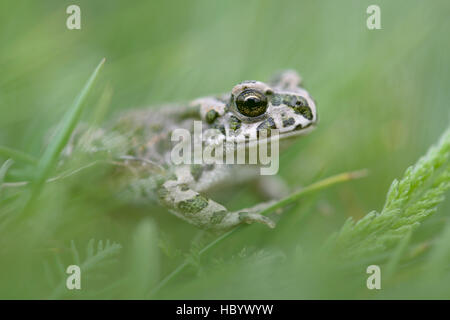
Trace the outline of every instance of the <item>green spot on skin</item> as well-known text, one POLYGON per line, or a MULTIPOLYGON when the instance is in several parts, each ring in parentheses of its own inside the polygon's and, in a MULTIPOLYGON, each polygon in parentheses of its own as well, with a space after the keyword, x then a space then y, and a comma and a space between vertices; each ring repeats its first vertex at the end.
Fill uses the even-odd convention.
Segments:
POLYGON ((302 106, 298 107, 294 107, 294 111, 295 113, 300 114, 304 117, 309 120, 312 120, 313 118, 312 112, 310 108, 307 106, 302 106))
POLYGON ((227 213, 227 211, 225 210, 221 210, 223 211, 214 212, 211 218, 211 223, 214 224, 219 224, 223 220, 227 213))
POLYGON ((203 209, 208 206, 208 200, 205 198, 199 195, 198 195, 193 198, 181 201, 177 204, 178 209, 185 213, 187 213, 194 214, 199 212, 203 209))
POLYGON ((239 220, 241 221, 245 221, 248 217, 249 213, 248 215, 248 212, 240 212, 239 215, 239 220))
POLYGON ((236 131, 237 130, 241 127, 241 121, 237 118, 231 115, 229 123, 230 130, 236 131))
POLYGON ((219 115, 216 110, 211 109, 213 110, 210 110, 206 113, 205 118, 206 122, 210 124, 214 122, 215 120, 219 115))
POLYGON ((191 164, 190 170, 191 174, 195 181, 199 181, 197 180, 201 177, 203 170, 204 167, 202 165, 198 164, 193 164, 192 166, 191 164))
POLYGON ((166 196, 170 193, 169 192, 164 186, 162 186, 157 190, 157 194, 158 196, 161 200, 165 200, 166 196))

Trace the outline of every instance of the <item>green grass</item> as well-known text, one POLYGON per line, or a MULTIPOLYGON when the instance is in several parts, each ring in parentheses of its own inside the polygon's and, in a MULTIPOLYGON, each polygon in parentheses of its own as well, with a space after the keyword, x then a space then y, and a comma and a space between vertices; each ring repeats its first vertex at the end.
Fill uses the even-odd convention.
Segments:
MULTIPOLYGON (((422 1, 377 1, 381 8, 382 30, 370 31, 365 28, 366 10, 371 1, 317 1, 181 1, 167 3, 155 1, 108 1, 107 5, 86 0, 78 1, 82 12, 82 30, 65 29, 65 9, 71 1, 19 2, 7 0, 0 3, 0 181, 5 183, 0 191, 0 298, 236 298, 332 298, 427 298, 450 299, 449 201, 444 199, 449 186, 449 127, 450 43, 446 40, 450 26, 446 12, 450 7, 446 0, 430 5, 422 1), (279 174, 294 191, 303 186, 318 186, 319 191, 294 193, 278 205, 290 204, 273 230, 257 225, 239 228, 227 235, 203 232, 156 207, 126 205, 112 198, 104 187, 107 167, 97 164, 47 184, 46 180, 61 174, 54 170, 60 153, 77 122, 99 123, 126 109, 180 101, 230 90, 236 82, 247 79, 265 80, 278 69, 297 68, 318 105, 320 121, 317 129, 282 152, 279 174), (64 289, 65 267, 78 261, 83 267, 81 292, 69 292, 64 289), (366 268, 373 263, 382 266, 382 290, 374 292, 366 289, 366 268), (323 189, 337 173, 352 171, 367 167, 369 176, 323 189), (103 56, 109 61, 98 74, 98 67, 86 85, 86 80, 103 56), (33 182, 20 188, 16 182, 33 182), (49 136, 57 126, 58 135, 49 136)), ((215 197, 233 210, 261 201, 248 185, 232 191, 224 190, 215 197)), ((86 164, 73 158, 68 173, 86 164)))
MULTIPOLYGON (((53 135, 41 158, 37 164, 35 176, 32 181, 32 187, 31 194, 25 205, 24 214, 28 213, 33 202, 40 193, 51 171, 54 167, 63 149, 68 142, 74 130, 80 119, 82 113, 86 105, 85 102, 86 98, 92 87, 97 76, 105 61, 105 59, 103 59, 90 77, 80 93, 76 98, 71 108, 69 108, 58 126, 57 132, 53 135)), ((16 154, 20 154, 19 152, 15 152, 16 154)))
POLYGON ((11 148, 5 146, 1 146, 0 149, 0 155, 5 158, 15 159, 15 160, 23 162, 32 165, 37 165, 37 160, 33 157, 25 153, 18 150, 15 150, 11 148))

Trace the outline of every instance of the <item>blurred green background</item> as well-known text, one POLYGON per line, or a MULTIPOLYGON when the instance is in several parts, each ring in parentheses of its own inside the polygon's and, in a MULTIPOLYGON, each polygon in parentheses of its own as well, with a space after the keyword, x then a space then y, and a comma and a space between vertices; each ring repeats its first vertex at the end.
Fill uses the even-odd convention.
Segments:
MULTIPOLYGON (((37 157, 41 156, 47 131, 58 123, 95 67, 104 56, 107 60, 89 100, 83 119, 89 121, 100 104, 108 105, 106 119, 123 109, 189 100, 204 95, 225 92, 244 79, 267 80, 276 70, 291 68, 300 71, 307 89, 318 103, 320 124, 312 134, 299 140, 282 154, 279 174, 294 189, 335 173, 365 168, 371 172, 367 178, 333 187, 304 199, 285 214, 275 230, 254 226, 240 230, 199 258, 198 249, 218 235, 203 232, 160 209, 120 205, 104 194, 95 180, 98 169, 46 187, 26 226, 21 228, 0 228, 0 298, 7 298, 248 298, 298 299, 307 298, 450 298, 450 277, 434 282, 418 281, 426 272, 423 267, 427 252, 401 267, 396 275, 377 292, 369 291, 365 286, 367 260, 346 273, 338 264, 308 259, 308 252, 313 252, 350 217, 358 219, 370 211, 381 209, 390 183, 419 158, 446 128, 449 122, 450 79, 449 2, 445 1, 376 1, 381 9, 381 30, 368 30, 366 9, 372 1, 22 1, 3 0, 0 4, 0 144, 24 151, 37 157), (96 241, 109 239, 121 246, 83 275, 82 290, 74 292, 64 291, 66 265, 74 264, 70 241, 75 244, 83 260, 91 238, 96 241), (81 7, 81 30, 68 30, 66 9, 72 3, 81 7), (190 265, 152 296, 147 293, 187 258, 190 265)), ((432 218, 427 220, 414 235, 413 244, 426 251, 447 221, 450 204, 447 200, 432 218)), ((231 195, 222 195, 228 207, 237 209, 260 201, 250 187, 243 185, 231 195)), ((3 222, 18 212, 17 200, 0 202, 0 218, 3 222)), ((22 180, 31 169, 15 163, 6 179, 11 181, 22 180)))

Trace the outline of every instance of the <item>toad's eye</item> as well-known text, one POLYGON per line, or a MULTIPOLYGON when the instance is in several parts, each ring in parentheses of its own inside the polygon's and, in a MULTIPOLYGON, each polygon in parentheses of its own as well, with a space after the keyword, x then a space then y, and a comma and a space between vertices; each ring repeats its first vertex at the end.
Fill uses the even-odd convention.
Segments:
POLYGON ((251 89, 246 89, 237 96, 236 101, 236 106, 239 112, 243 115, 249 117, 255 117, 264 114, 267 109, 268 103, 267 97, 264 94, 257 90, 251 89))

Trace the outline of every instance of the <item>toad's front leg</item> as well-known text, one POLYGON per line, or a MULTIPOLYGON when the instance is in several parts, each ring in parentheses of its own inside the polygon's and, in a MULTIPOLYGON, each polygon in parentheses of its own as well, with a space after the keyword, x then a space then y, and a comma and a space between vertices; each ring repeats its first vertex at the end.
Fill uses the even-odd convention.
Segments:
POLYGON ((274 202, 266 202, 253 207, 231 212, 227 210, 224 206, 212 200, 190 188, 184 183, 177 180, 168 180, 158 188, 157 192, 159 201, 173 213, 184 220, 201 228, 221 230, 230 228, 238 225, 242 223, 250 223, 257 222, 265 224, 271 228, 275 227, 275 223, 267 217, 258 213, 274 202))

